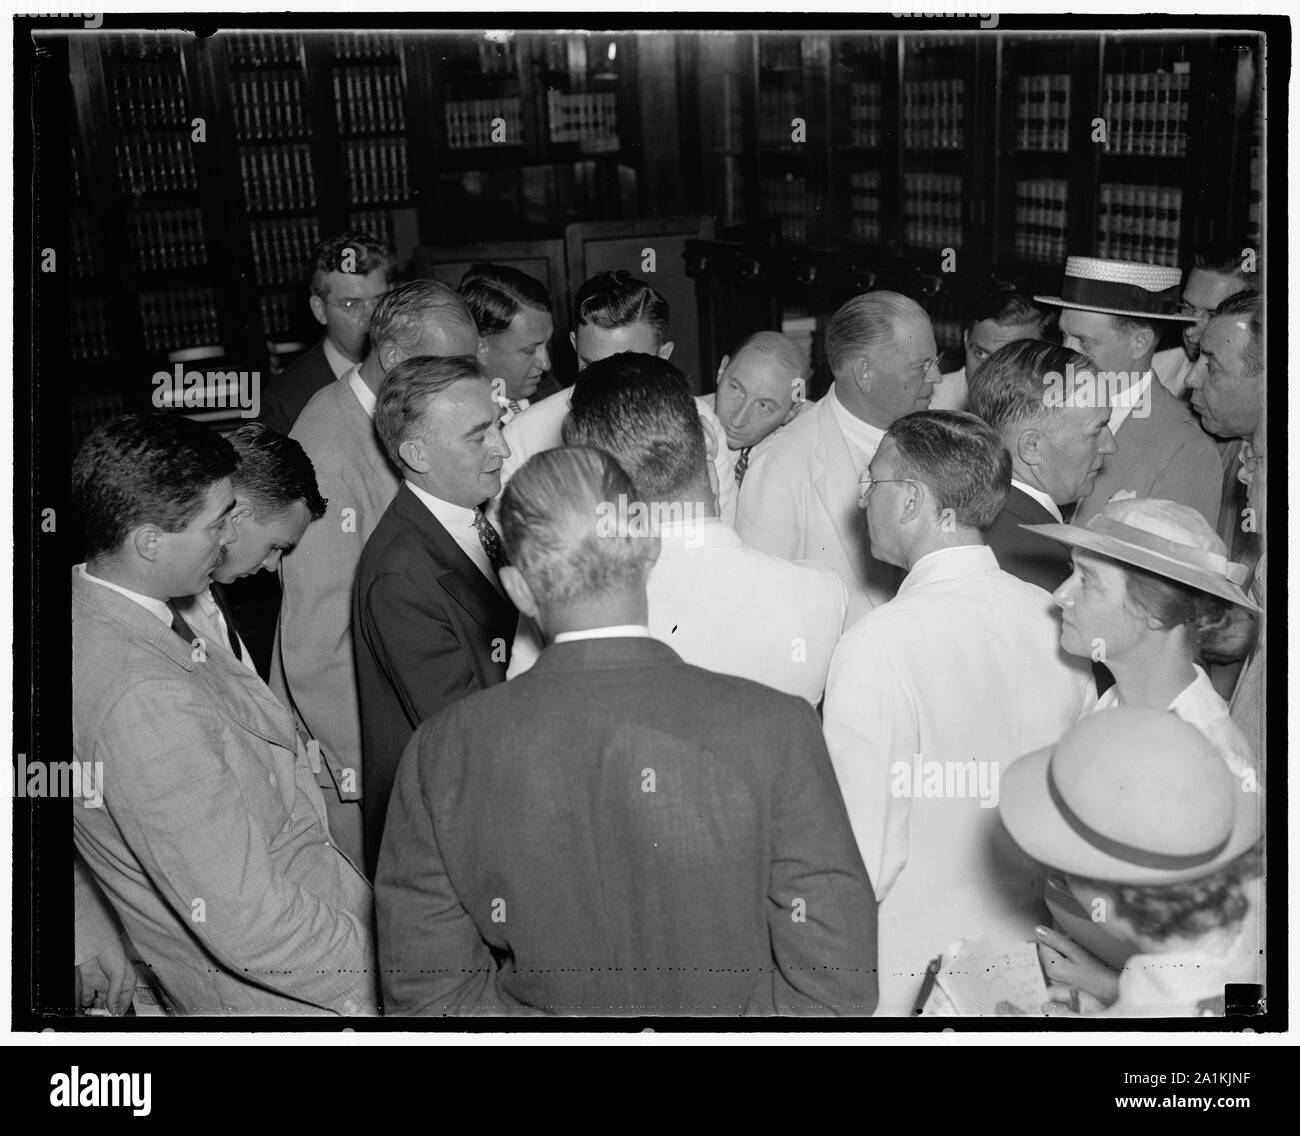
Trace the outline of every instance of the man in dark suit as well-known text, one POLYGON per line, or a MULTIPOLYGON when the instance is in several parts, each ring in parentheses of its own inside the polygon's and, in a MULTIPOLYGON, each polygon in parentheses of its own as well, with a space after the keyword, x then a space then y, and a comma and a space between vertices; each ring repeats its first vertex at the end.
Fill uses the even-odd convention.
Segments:
POLYGON ((390 1014, 553 1013, 586 1015, 872 1013, 877 999, 875 901, 829 761, 816 713, 806 702, 755 683, 689 666, 669 646, 650 638, 645 580, 659 550, 659 539, 614 506, 637 499, 631 480, 604 451, 579 446, 540 453, 515 476, 504 494, 500 516, 512 564, 502 570, 503 583, 520 609, 537 619, 550 642, 530 673, 459 701, 420 728, 404 753, 376 875, 385 1006, 390 1014))
POLYGON ((283 434, 288 434, 300 413, 316 392, 340 378, 365 357, 369 322, 375 306, 392 285, 396 259, 391 249, 372 235, 350 232, 322 241, 313 252, 310 305, 313 316, 325 329, 325 335, 274 379, 263 394, 260 421, 283 434))
POLYGON ((1003 570, 1052 593, 1073 571, 1068 549, 1021 527, 1026 524, 1063 523, 1063 511, 1090 493, 1107 456, 1117 451, 1108 426, 1110 407, 1091 398, 1079 398, 1076 405, 1049 396, 1068 375, 1078 375, 1086 384, 1090 366, 1086 357, 1063 347, 1041 341, 1019 340, 994 351, 969 380, 969 409, 999 433, 1013 461, 1011 485, 1005 504, 984 537, 1003 570))
POLYGON ((496 571, 504 562, 500 539, 481 508, 499 492, 501 464, 508 450, 501 437, 498 407, 474 357, 433 358, 415 357, 392 368, 380 392, 374 419, 376 433, 405 480, 365 546, 356 574, 352 619, 361 719, 365 785, 363 817, 367 867, 374 873, 392 781, 404 747, 418 724, 461 696, 504 680, 518 612, 502 590, 496 571))

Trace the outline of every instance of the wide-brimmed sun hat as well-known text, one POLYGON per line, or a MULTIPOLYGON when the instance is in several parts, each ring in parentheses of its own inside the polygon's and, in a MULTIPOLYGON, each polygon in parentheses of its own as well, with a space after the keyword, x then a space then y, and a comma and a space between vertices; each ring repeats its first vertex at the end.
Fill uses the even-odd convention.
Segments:
POLYGON ((1060 296, 1034 296, 1035 301, 1055 306, 1135 318, 1196 322, 1194 317, 1180 312, 1181 274, 1177 268, 1146 263, 1077 256, 1069 256, 1060 296))
POLYGON ((1224 599, 1257 613, 1262 610, 1242 590, 1250 575, 1249 567, 1227 559, 1227 546, 1201 514, 1190 507, 1167 500, 1147 498, 1129 498, 1109 501, 1084 527, 1057 523, 1024 525, 1020 527, 1072 547, 1084 549, 1128 565, 1133 565, 1224 599))
POLYGON ((1215 872, 1251 848, 1260 836, 1261 803, 1257 783, 1236 777, 1207 738, 1171 712, 1137 707, 1119 707, 1094 714, 1075 724, 1056 745, 1019 758, 1003 772, 1000 788, 1000 811, 1005 828, 1026 853, 1047 866, 1087 879, 1137 885, 1168 884, 1200 878, 1215 872))

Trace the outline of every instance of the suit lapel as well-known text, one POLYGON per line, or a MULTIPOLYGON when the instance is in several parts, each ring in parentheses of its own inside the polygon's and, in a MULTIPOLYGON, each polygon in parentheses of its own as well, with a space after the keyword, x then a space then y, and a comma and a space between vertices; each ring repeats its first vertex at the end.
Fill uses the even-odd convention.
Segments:
POLYGON ((1039 502, 1015 486, 1011 486, 1004 507, 1019 522, 1033 524, 1058 523, 1056 518, 1039 502))

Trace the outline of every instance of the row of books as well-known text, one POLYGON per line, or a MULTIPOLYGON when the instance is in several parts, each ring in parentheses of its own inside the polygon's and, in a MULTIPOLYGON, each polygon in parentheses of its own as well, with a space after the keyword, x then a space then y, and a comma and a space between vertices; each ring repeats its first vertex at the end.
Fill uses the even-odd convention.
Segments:
POLYGON ((970 44, 970 40, 959 36, 949 36, 926 34, 922 35, 908 35, 904 36, 905 49, 908 55, 920 55, 938 49, 949 49, 970 44))
POLYGON ((1182 157, 1186 154, 1191 81, 1190 69, 1173 72, 1106 74, 1103 79, 1103 115, 1107 129, 1105 150, 1111 153, 1182 157))
POLYGON ((106 69, 106 80, 113 127, 118 131, 152 128, 174 128, 186 126, 188 122, 183 76, 180 71, 154 65, 124 64, 106 69))
POLYGON ((228 56, 231 64, 238 67, 248 67, 272 64, 299 64, 301 49, 298 37, 285 33, 232 33, 227 38, 228 56))
POLYGON ((904 239, 907 244, 928 247, 960 247, 963 236, 962 224, 963 182, 961 176, 926 173, 904 173, 904 239))
POLYGON ((548 132, 551 143, 606 143, 608 149, 616 149, 618 145, 617 97, 614 91, 567 94, 551 89, 548 92, 548 132))
MULTIPOLYGON (((160 61, 175 60, 179 57, 181 37, 173 33, 156 33, 111 33, 105 37, 105 54, 110 62, 117 63, 139 60, 160 61)), ((96 39, 104 33, 95 31, 96 39)))
POLYGON ((449 101, 444 108, 444 114, 448 147, 453 150, 484 148, 494 145, 516 146, 523 143, 522 103, 518 97, 507 98, 449 101))
POLYGON ((382 202, 403 201, 410 197, 410 191, 406 143, 404 139, 388 141, 356 141, 343 143, 349 182, 349 200, 359 204, 382 202))
POLYGON ((1017 256, 1030 260, 1063 261, 1067 254, 1068 184, 1064 179, 1039 178, 1016 181, 1015 197, 1014 249, 1017 256))
POLYGON ((263 293, 259 299, 264 331, 273 339, 280 339, 294 335, 302 321, 302 311, 306 301, 300 293, 294 292, 263 293))
POLYGON ((250 237, 257 281, 262 285, 297 283, 302 280, 308 267, 313 248, 319 239, 319 227, 316 218, 302 217, 253 221, 250 226, 250 237))
POLYGON ((759 145, 766 148, 787 148, 797 145, 793 140, 794 129, 793 120, 802 116, 802 92, 798 86, 780 86, 759 91, 759 145))
POLYGON ((960 316, 945 312, 930 311, 930 319, 936 345, 941 351, 952 350, 960 347, 963 341, 964 324, 960 316))
POLYGON ((965 83, 962 79, 929 79, 908 81, 903 84, 903 138, 905 149, 960 149, 964 144, 964 117, 965 83))
POLYGON ((134 267, 138 272, 203 267, 207 262, 207 251, 201 210, 195 208, 137 210, 129 218, 129 237, 134 267))
POLYGON ((505 75, 513 75, 518 68, 515 42, 510 36, 502 39, 483 40, 478 45, 479 66, 481 74, 494 76, 505 75))
POLYGON ((74 214, 70 221, 71 273, 74 278, 81 279, 93 276, 99 269, 98 243, 93 223, 88 216, 74 214))
POLYGON ((1015 129, 1017 149, 1037 151, 1069 151, 1071 75, 1058 73, 1017 77, 1017 91, 1015 129))
POLYGON ((268 147, 250 147, 240 151, 240 171, 245 204, 251 211, 268 211, 313 208, 317 202, 309 145, 305 143, 268 147))
POLYGON ((237 74, 232 85, 232 103, 237 138, 241 141, 288 136, 301 137, 307 134, 305 101, 301 73, 287 71, 237 74))
POLYGON ((382 33, 335 33, 332 42, 333 53, 336 59, 344 60, 369 59, 394 55, 398 53, 400 48, 400 39, 397 35, 382 33))
POLYGON ((881 98, 882 85, 878 82, 855 82, 850 85, 848 111, 851 145, 875 149, 881 144, 882 136, 883 108, 881 98))
POLYGON ((371 209, 369 210, 355 210, 349 213, 348 228, 353 231, 367 233, 392 245, 394 236, 394 230, 392 213, 385 209, 371 209))
POLYGON ((803 244, 809 240, 808 219, 815 214, 814 203, 804 177, 788 174, 782 177, 765 177, 762 183, 762 210, 765 215, 777 217, 780 222, 782 239, 790 243, 803 244))
POLYGON ((115 152, 119 183, 124 194, 135 197, 145 193, 167 193, 191 191, 198 188, 189 135, 179 135, 174 137, 117 139, 115 143, 115 152))
POLYGON ((152 351, 172 351, 184 348, 216 343, 220 340, 216 298, 213 289, 200 287, 141 293, 140 306, 146 349, 152 351))
POLYGON ((881 227, 882 207, 880 194, 881 176, 879 170, 854 172, 849 175, 850 232, 854 239, 876 243, 881 240, 881 227))
POLYGON ((893 37, 873 35, 853 35, 840 40, 837 46, 837 52, 840 59, 847 61, 864 56, 875 56, 882 57, 894 50, 896 41, 893 37))
POLYGON ((395 67, 364 66, 335 69, 333 79, 336 114, 340 129, 345 134, 405 130, 406 120, 400 70, 395 67))
POLYGON ((1182 218, 1182 189, 1166 186, 1130 185, 1105 183, 1100 186, 1098 205, 1098 256, 1168 265, 1178 265, 1182 218))
POLYGON ((72 362, 87 362, 104 360, 111 357, 112 345, 110 330, 110 317, 107 301, 101 297, 75 297, 70 305, 69 352, 72 362))

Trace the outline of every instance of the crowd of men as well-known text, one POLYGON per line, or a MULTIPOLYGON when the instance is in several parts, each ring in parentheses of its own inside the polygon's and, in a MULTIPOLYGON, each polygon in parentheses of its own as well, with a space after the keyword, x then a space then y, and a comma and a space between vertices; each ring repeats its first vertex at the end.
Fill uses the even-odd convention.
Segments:
POLYGON ((1028 943, 1045 997, 1002 1013, 1180 1014, 1216 1011, 1224 982, 1261 982, 1259 847, 1263 772, 1263 305, 1257 254, 1232 242, 1202 250, 1186 271, 1070 256, 1059 296, 992 295, 971 314, 962 369, 943 375, 930 318, 915 300, 883 289, 849 298, 823 325, 829 393, 809 402, 810 359, 778 331, 752 334, 719 361, 714 392, 700 397, 674 361, 669 305, 651 284, 624 272, 599 273, 578 289, 570 335, 580 371, 566 388, 551 375, 552 296, 511 266, 475 264, 457 290, 425 278, 397 284, 391 251, 352 232, 318 247, 309 303, 325 334, 266 391, 264 420, 223 436, 174 414, 124 415, 92 433, 72 468, 85 552, 73 575, 74 742, 78 761, 103 762, 103 802, 75 807, 78 1002, 114 1014, 155 1002, 180 1014, 840 1014, 969 1012, 944 976, 973 944, 991 943, 1009 967, 1028 943), (242 631, 228 589, 260 569, 278 574, 283 591, 272 627, 242 631), (274 648, 261 676, 246 641, 263 632, 274 648), (1082 916, 1100 900, 1113 917, 1100 931, 1082 916))

